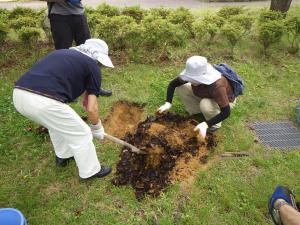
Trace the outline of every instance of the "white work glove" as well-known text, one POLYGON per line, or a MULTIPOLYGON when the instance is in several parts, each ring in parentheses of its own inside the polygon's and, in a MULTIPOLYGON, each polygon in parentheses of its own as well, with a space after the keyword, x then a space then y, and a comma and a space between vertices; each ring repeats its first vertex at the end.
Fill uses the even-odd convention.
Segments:
POLYGON ((165 102, 165 104, 159 107, 157 110, 158 113, 162 113, 169 110, 171 108, 172 104, 168 102, 165 102))
POLYGON ((194 131, 199 131, 199 134, 202 136, 203 140, 206 136, 208 126, 206 122, 203 122, 199 124, 194 128, 194 131))
POLYGON ((99 122, 95 125, 91 124, 90 126, 92 133, 93 137, 95 138, 102 139, 100 140, 104 139, 105 134, 104 127, 103 128, 102 124, 100 119, 99 122))

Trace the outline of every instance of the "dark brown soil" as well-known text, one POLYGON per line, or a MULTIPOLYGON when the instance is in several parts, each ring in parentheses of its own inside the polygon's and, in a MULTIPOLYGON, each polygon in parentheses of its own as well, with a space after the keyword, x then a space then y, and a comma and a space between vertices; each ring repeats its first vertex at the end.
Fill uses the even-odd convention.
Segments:
MULTIPOLYGON (((197 125, 197 121, 177 115, 169 113, 167 114, 148 117, 144 122, 140 122, 143 111, 143 106, 137 104, 124 101, 119 101, 114 104, 109 114, 103 122, 107 133, 122 139, 148 153, 145 155, 139 155, 124 147, 120 154, 120 159, 117 165, 115 175, 112 181, 114 185, 130 185, 135 189, 136 197, 140 200, 147 194, 154 197, 158 196, 169 184, 179 182, 186 191, 194 182, 196 175, 199 170, 207 168, 214 160, 208 161, 208 150, 212 147, 216 145, 216 136, 208 135, 205 141, 199 139, 198 133, 193 131, 194 127, 197 125)), ((41 135, 47 133, 47 129, 41 126, 34 130, 41 135)), ((32 126, 27 131, 33 131, 32 126)))
POLYGON ((155 197, 159 195, 170 183, 178 181, 187 181, 194 177, 196 172, 206 161, 206 157, 208 153, 208 145, 215 145, 214 138, 209 134, 205 142, 198 139, 197 133, 193 131, 196 124, 195 121, 169 113, 168 114, 148 117, 146 121, 140 123, 135 133, 126 135, 125 140, 149 154, 143 155, 137 155, 124 147, 120 155, 120 160, 117 166, 117 170, 112 182, 116 185, 124 185, 131 184, 135 190, 137 199, 142 199, 147 194, 155 197))

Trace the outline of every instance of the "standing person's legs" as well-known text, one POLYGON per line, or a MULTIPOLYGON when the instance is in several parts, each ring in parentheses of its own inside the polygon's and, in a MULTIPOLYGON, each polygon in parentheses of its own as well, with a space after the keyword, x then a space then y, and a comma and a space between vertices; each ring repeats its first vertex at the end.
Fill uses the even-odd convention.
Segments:
MULTIPOLYGON (((72 27, 72 34, 74 38, 76 45, 84 44, 86 40, 91 38, 91 36, 87 21, 86 15, 84 14, 82 15, 72 15, 72 19, 70 22, 70 27, 72 27)), ((100 95, 103 96, 110 96, 112 95, 112 91, 110 90, 106 90, 102 88, 100 88, 100 95)))
POLYGON ((192 90, 191 83, 187 83, 185 84, 180 86, 175 89, 176 92, 180 98, 187 112, 191 115, 193 115, 201 112, 199 107, 199 103, 201 99, 200 97, 195 96, 192 90))
POLYGON ((72 18, 73 18, 71 22, 72 30, 76 45, 78 46, 79 45, 85 43, 86 40, 91 38, 90 31, 88 25, 86 16, 84 14, 82 15, 73 15, 72 18))
POLYGON ((73 18, 70 17, 72 16, 64 15, 51 14, 49 20, 50 18, 51 31, 55 46, 55 49, 67 49, 71 47, 72 46, 73 38, 72 30, 69 24, 69 20, 73 18))
POLYGON ((82 178, 88 178, 94 175, 100 171, 101 167, 97 157, 95 147, 92 141, 92 135, 89 127, 79 116, 73 109, 66 104, 29 92, 17 89, 14 89, 14 105, 19 112, 26 117, 48 128, 49 132, 54 139, 50 139, 52 140, 55 152, 58 157, 66 158, 74 156, 79 172, 79 176, 82 178))

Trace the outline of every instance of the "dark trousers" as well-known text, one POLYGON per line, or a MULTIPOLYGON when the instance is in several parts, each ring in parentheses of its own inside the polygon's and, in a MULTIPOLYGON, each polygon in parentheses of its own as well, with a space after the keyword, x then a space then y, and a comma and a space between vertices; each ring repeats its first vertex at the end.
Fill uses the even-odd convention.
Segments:
POLYGON ((85 15, 63 15, 51 14, 49 18, 50 20, 51 30, 55 46, 55 49, 66 49, 71 47, 73 42, 74 39, 77 46, 78 45, 82 44, 88 39, 91 37, 86 17, 85 15))

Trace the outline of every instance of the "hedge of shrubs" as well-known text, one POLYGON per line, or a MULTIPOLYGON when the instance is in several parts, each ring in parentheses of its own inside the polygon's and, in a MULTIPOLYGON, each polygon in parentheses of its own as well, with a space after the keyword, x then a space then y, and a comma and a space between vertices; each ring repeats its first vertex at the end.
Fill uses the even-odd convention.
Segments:
MULTIPOLYGON (((86 12, 90 29, 93 36, 103 39, 107 42, 113 51, 122 51, 127 53, 130 57, 137 58, 137 54, 144 54, 145 52, 158 51, 168 53, 169 48, 178 48, 184 46, 188 43, 193 43, 198 46, 205 45, 210 45, 214 43, 223 41, 228 43, 231 54, 234 54, 234 50, 237 44, 244 39, 253 40, 259 42, 265 55, 269 54, 268 50, 273 44, 280 43, 283 36, 287 37, 285 42, 287 50, 291 53, 295 53, 299 50, 300 28, 300 15, 285 15, 281 13, 272 11, 266 9, 260 10, 258 15, 254 16, 246 9, 242 7, 224 7, 215 13, 210 13, 200 17, 196 17, 187 9, 181 7, 176 9, 156 8, 146 10, 136 6, 119 8, 105 4, 102 4, 95 8, 86 7, 86 12)), ((27 45, 34 43, 39 40, 51 39, 50 27, 45 15, 45 9, 37 11, 32 9, 18 7, 10 11, 4 9, 0 9, 0 42, 4 42, 7 38, 8 32, 15 32, 21 41, 27 45)))

